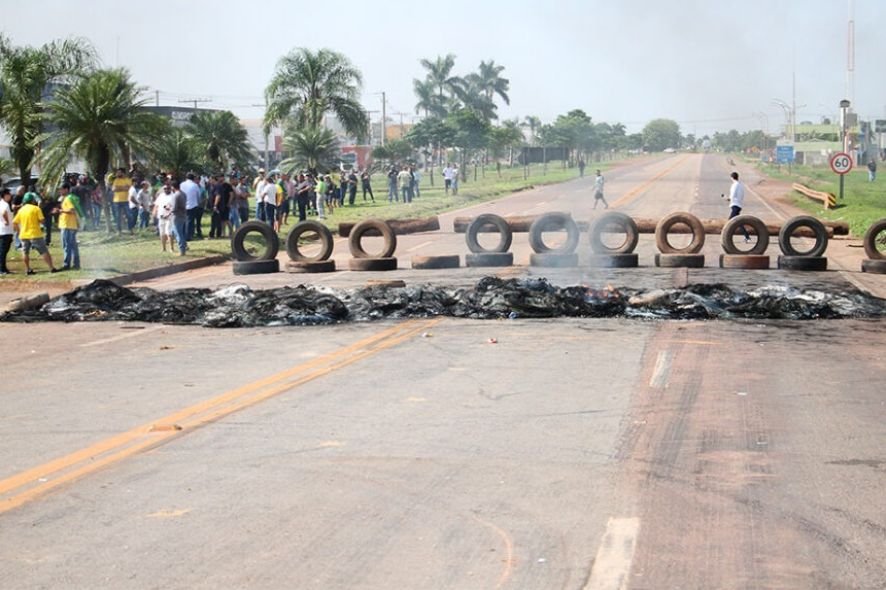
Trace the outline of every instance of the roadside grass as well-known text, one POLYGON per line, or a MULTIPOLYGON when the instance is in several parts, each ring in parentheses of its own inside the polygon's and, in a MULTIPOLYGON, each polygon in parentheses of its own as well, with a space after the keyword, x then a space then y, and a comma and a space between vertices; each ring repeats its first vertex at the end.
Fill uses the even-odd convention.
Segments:
MULTIPOLYGON (((393 219, 426 217, 494 199, 499 196, 539 186, 564 182, 578 177, 578 168, 564 168, 561 162, 549 162, 547 168, 538 163, 528 167, 502 168, 500 177, 494 167, 478 168, 475 182, 473 167, 469 167, 467 183, 461 180, 458 195, 445 195, 439 167, 434 170, 433 187, 429 172, 423 173, 420 195, 412 204, 388 203, 387 178, 382 174, 373 175, 372 182, 375 202, 363 201, 362 190, 359 186, 354 206, 345 205, 326 212, 326 220, 319 220, 337 234, 339 223, 355 223, 368 218, 393 219)), ((7 260, 11 275, 0 278, 0 285, 8 281, 35 282, 41 281, 56 282, 86 280, 116 276, 208 256, 231 254, 229 238, 196 240, 189 243, 189 250, 183 258, 175 250, 163 252, 158 238, 151 228, 120 236, 106 233, 103 218, 99 231, 78 231, 82 270, 51 274, 39 255, 32 251, 31 266, 38 274, 26 277, 20 250, 11 250, 7 260)), ((62 267, 63 259, 59 229, 54 228, 50 250, 55 266, 62 267)), ((297 211, 291 211, 287 225, 281 227, 280 236, 282 240, 298 219, 297 211)), ((617 161, 590 163, 587 170, 611 168, 617 161)), ((204 214, 202 226, 204 236, 209 235, 210 215, 204 214)), ((255 199, 250 199, 250 220, 255 214, 255 199)))
POLYGON ((790 174, 787 167, 757 163, 758 168, 768 176, 793 183, 801 183, 815 190, 833 193, 838 196, 837 207, 833 209, 826 209, 818 202, 793 192, 793 200, 796 205, 814 215, 823 219, 849 222, 851 236, 861 237, 870 226, 879 219, 886 217, 886 181, 878 176, 873 183, 868 181, 868 174, 866 168, 856 168, 844 177, 844 198, 839 200, 839 177, 827 167, 793 166, 790 174))

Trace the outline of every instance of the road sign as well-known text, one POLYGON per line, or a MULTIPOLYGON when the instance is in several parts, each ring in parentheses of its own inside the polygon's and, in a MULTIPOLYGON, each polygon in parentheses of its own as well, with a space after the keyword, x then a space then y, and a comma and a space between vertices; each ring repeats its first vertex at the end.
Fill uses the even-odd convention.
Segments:
POLYGON ((788 164, 794 162, 795 158, 794 149, 794 145, 780 145, 776 147, 776 159, 779 164, 788 164))
POLYGON ((830 168, 837 174, 844 175, 851 171, 853 165, 851 156, 844 152, 839 152, 832 156, 830 160, 830 168))
POLYGON ((886 120, 875 120, 874 127, 874 131, 877 133, 886 133, 886 120))

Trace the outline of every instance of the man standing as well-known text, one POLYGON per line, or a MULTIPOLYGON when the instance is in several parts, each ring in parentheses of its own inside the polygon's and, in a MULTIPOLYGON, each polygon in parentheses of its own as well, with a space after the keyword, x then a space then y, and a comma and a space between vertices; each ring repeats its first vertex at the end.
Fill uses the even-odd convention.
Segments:
POLYGON ((412 176, 407 167, 403 167, 400 171, 397 176, 399 187, 404 203, 411 203, 411 192, 412 176))
POLYGON ((174 195, 171 182, 171 178, 167 177, 164 182, 163 188, 158 192, 153 209, 153 216, 156 220, 162 249, 165 253, 167 241, 170 243, 170 251, 173 247, 173 241, 176 235, 174 230, 173 219, 174 195))
POLYGON ((580 178, 583 178, 586 165, 584 160, 583 157, 579 157, 578 165, 580 173, 580 178))
POLYGON ((60 192, 62 200, 59 221, 64 258, 62 270, 75 269, 80 270, 80 259, 79 246, 77 242, 77 234, 81 223, 82 213, 74 195, 70 195, 70 185, 66 183, 61 186, 60 192))
POLYGON ((113 194, 112 201, 113 211, 116 218, 117 234, 122 236, 122 231, 124 220, 128 223, 129 197, 129 193, 132 186, 132 181, 126 174, 124 168, 117 168, 112 183, 112 190, 113 194))
POLYGON ((12 197, 11 191, 7 188, 3 188, 0 192, 0 275, 10 274, 6 262, 8 254, 12 244, 14 231, 13 228, 13 218, 11 205, 12 197))
POLYGON ((366 200, 367 191, 373 203, 374 203, 374 197, 371 186, 371 175, 368 169, 364 169, 361 174, 362 192, 364 203, 366 200))
POLYGON ((45 216, 36 204, 34 195, 29 193, 24 196, 21 207, 13 218, 13 226, 18 232, 23 248, 23 259, 27 275, 37 274, 30 266, 30 249, 35 249, 40 254, 52 273, 59 272, 53 265, 52 259, 43 237, 42 224, 45 216))
POLYGON ((604 205, 604 208, 608 209, 608 203, 604 196, 604 186, 605 182, 600 170, 597 170, 594 185, 594 204, 593 209, 596 209, 598 201, 602 201, 604 205))
POLYGON ((234 187, 236 198, 238 213, 238 218, 235 222, 233 210, 232 213, 232 223, 235 229, 239 228, 240 224, 249 220, 249 206, 248 202, 249 196, 249 189, 246 183, 238 176, 235 177, 235 182, 234 187))
MULTIPOLYGON (((266 172, 264 168, 258 168, 258 176, 253 180, 252 187, 252 191, 256 198, 256 203, 255 218, 264 221, 261 216, 261 212, 263 209, 263 204, 261 196, 262 191, 267 180, 265 176, 266 172)), ((243 221, 247 221, 249 217, 244 217, 243 221)))
POLYGON ((355 171, 352 169, 348 176, 349 202, 349 206, 354 206, 357 192, 358 177, 355 171))
MULTIPOLYGON (((729 220, 741 214, 745 192, 745 187, 739 180, 739 176, 737 172, 731 172, 732 184, 730 188, 730 211, 729 220)), ((750 243, 750 237, 745 226, 741 225, 741 229, 745 238, 745 243, 750 243)))
POLYGON ((177 181, 173 181, 171 186, 173 194, 172 201, 172 215, 173 231, 178 243, 179 251, 180 256, 184 256, 188 247, 187 244, 187 238, 188 224, 190 220, 189 211, 187 208, 187 197, 181 189, 180 185, 177 181))
POLYGON ((308 180, 304 174, 300 174, 298 178, 298 183, 296 190, 299 219, 300 222, 307 220, 307 209, 310 199, 310 192, 313 187, 312 183, 308 180))
POLYGON ((458 164, 454 164, 452 168, 451 177, 452 185, 451 183, 452 192, 453 197, 458 194, 459 182, 459 169, 458 164))
POLYGON ((261 203, 261 207, 259 219, 274 227, 276 220, 276 205, 277 191, 278 187, 272 175, 266 180, 259 183, 261 189, 257 196, 261 203))
POLYGON ((448 195, 452 185, 453 170, 451 164, 447 164, 447 166, 443 169, 442 173, 444 180, 444 191, 445 195, 448 195))
MULTIPOLYGON (((201 188, 195 181, 195 175, 192 173, 187 173, 185 181, 180 184, 180 187, 175 187, 176 189, 180 188, 181 192, 185 195, 187 223, 185 238, 192 241, 197 233, 197 226, 200 212, 201 188)), ((202 239, 202 228, 200 228, 200 236, 202 239)))
POLYGON ((388 193, 388 199, 389 203, 393 201, 399 202, 399 193, 397 184, 398 174, 396 166, 391 166, 387 174, 389 195, 388 193))
POLYGON ((138 225, 139 229, 144 229, 148 227, 150 220, 151 212, 153 208, 153 193, 150 184, 147 180, 141 181, 141 187, 137 194, 137 199, 139 207, 139 221, 138 225))
POLYGON ((420 198, 420 184, 422 176, 421 168, 409 167, 413 177, 413 198, 420 198))
POLYGON ((85 218, 83 221, 83 229, 86 230, 87 220, 92 222, 92 229, 96 229, 97 225, 95 221, 95 216, 94 207, 92 202, 90 189, 86 186, 88 178, 84 175, 79 175, 76 184, 70 191, 79 201, 81 208, 85 213, 85 218))
POLYGON ((872 157, 869 161, 867 165, 868 170, 869 174, 869 182, 874 182, 876 177, 877 166, 875 157, 872 157))
MULTIPOLYGON (((211 197, 213 210, 212 215, 215 232, 214 237, 223 239, 226 227, 228 229, 227 233, 231 237, 231 206, 233 191, 233 187, 230 183, 226 182, 223 174, 218 174, 213 189, 215 194, 211 197)), ((214 234, 210 233, 210 239, 214 234)))

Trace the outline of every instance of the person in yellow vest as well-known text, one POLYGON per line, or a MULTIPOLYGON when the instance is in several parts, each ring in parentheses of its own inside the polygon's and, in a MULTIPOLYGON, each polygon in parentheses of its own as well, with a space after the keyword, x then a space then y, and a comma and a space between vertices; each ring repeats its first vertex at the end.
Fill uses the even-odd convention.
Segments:
POLYGON ((129 192, 132 185, 132 181, 126 174, 124 168, 118 168, 115 173, 115 177, 112 182, 113 200, 112 204, 116 219, 117 231, 118 235, 121 235, 124 221, 128 222, 129 212, 129 192))
POLYGON ((52 273, 59 272, 53 265, 52 258, 46 245, 42 227, 44 216, 41 210, 36 204, 36 200, 33 195, 29 193, 23 198, 22 205, 13 219, 13 226, 18 233, 23 246, 23 259, 27 275, 37 274, 30 266, 30 249, 35 249, 40 254, 52 273))
POLYGON ((70 186, 67 182, 60 187, 60 195, 62 199, 59 221, 64 259, 62 270, 72 269, 80 270, 80 259, 79 246, 77 242, 77 235, 82 217, 82 213, 76 196, 70 194, 70 186))

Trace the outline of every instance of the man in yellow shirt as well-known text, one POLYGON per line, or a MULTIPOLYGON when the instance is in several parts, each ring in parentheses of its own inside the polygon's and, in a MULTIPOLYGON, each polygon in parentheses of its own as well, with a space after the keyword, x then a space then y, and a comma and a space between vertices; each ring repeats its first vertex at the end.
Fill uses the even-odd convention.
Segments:
POLYGON ((13 220, 13 226, 18 233, 23 245, 23 261, 28 275, 37 274, 30 267, 30 251, 33 247, 40 254, 52 273, 59 272, 53 265, 52 259, 45 242, 42 227, 44 216, 42 212, 35 202, 33 195, 29 194, 24 197, 21 207, 16 214, 13 220))
POLYGON ((60 195, 62 199, 59 221, 64 259, 62 270, 72 269, 80 270, 80 256, 77 238, 80 222, 80 213, 76 205, 74 196, 70 194, 70 186, 67 182, 60 187, 60 195))
POLYGON ((117 168, 113 182, 112 180, 113 201, 112 206, 116 219, 117 231, 118 235, 122 235, 122 228, 125 220, 128 222, 129 206, 129 191, 132 185, 132 181, 126 174, 124 168, 117 168))

